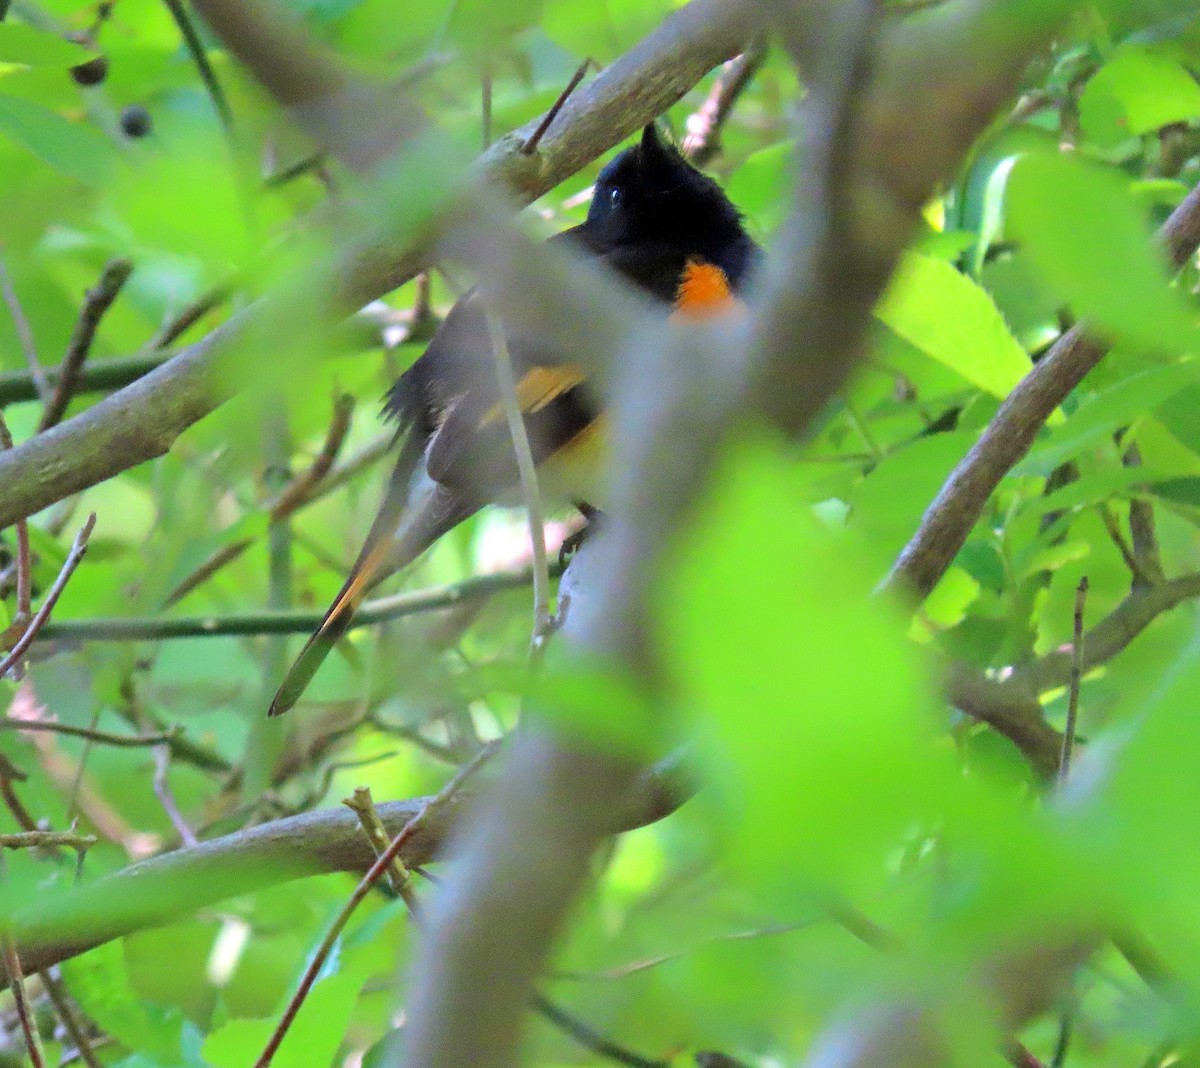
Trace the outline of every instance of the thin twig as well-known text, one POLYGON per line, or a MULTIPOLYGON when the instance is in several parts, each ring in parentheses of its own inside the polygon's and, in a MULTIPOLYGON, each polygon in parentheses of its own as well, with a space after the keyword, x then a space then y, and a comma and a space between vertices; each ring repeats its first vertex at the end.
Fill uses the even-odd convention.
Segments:
POLYGON ((1075 738, 1081 681, 1084 661, 1084 636, 1083 625, 1089 579, 1085 575, 1079 582, 1076 592, 1073 625, 1072 663, 1070 677, 1067 716, 1064 731, 1058 778, 1060 788, 1067 781, 1075 738))
POLYGON ((1100 504, 1098 509, 1100 513, 1106 532, 1122 557, 1123 561, 1133 577, 1135 586, 1143 586, 1152 584, 1143 570, 1140 562, 1131 546, 1121 530, 1117 519, 1106 502, 1100 504))
POLYGON ((232 288, 228 286, 218 286, 201 295, 198 299, 186 306, 157 332, 145 345, 145 349, 151 351, 159 351, 167 348, 203 317, 226 301, 232 295, 232 288))
POLYGON ((422 807, 392 840, 363 877, 331 926, 321 944, 310 960, 298 987, 272 1033, 264 1050, 255 1063, 254 1068, 267 1068, 270 1064, 334 946, 353 913, 400 854, 405 844, 417 831, 428 816, 451 799, 461 787, 499 748, 499 742, 493 742, 462 767, 439 793, 425 802, 422 807))
MULTIPOLYGON (((16 610, 12 624, 15 629, 27 627, 31 617, 32 561, 27 518, 19 518, 16 523, 17 556, 16 561, 16 610)), ((0 412, 0 451, 6 451, 13 448, 13 439, 2 412, 0 412)))
POLYGON ((343 394, 335 399, 332 418, 322 448, 309 467, 290 482, 268 506, 271 522, 279 522, 291 516, 309 497, 314 489, 331 469, 349 431, 355 403, 353 395, 343 394))
POLYGON ((550 588, 549 563, 545 545, 544 515, 535 464, 518 396, 514 369, 502 323, 489 311, 488 324, 501 401, 504 409, 519 473, 521 488, 527 513, 533 561, 534 619, 531 647, 536 653, 542 646, 554 625, 550 611, 550 588))
POLYGON ((37 1028, 24 988, 24 977, 19 957, 11 935, 6 927, 0 935, 9 985, 25 1042, 33 1068, 45 1068, 45 1061, 37 1028))
POLYGON ((175 727, 165 732, 143 735, 123 735, 47 720, 31 720, 7 718, 0 718, 0 731, 33 732, 53 733, 83 738, 95 743, 125 748, 157 746, 175 741, 182 732, 181 728, 175 727))
POLYGON ((180 811, 168 779, 171 751, 166 744, 154 747, 155 770, 153 780, 153 790, 168 818, 185 846, 192 847, 199 844, 197 835, 180 811))
POLYGON ((520 152, 525 155, 532 155, 566 103, 569 98, 584 78, 592 62, 590 57, 583 61, 577 69, 566 87, 545 115, 539 124, 521 147, 520 152))
POLYGON ((59 832, 39 829, 15 834, 0 834, 0 847, 10 849, 27 849, 70 848, 78 852, 85 852, 97 843, 98 839, 92 835, 81 835, 73 831, 59 832))
POLYGON ((222 124, 227 131, 232 128, 233 120, 231 109, 209 61, 202 42, 181 0, 164 0, 177 26, 222 124))
MULTIPOLYGON (((223 616, 219 615, 169 618, 135 618, 105 617, 65 620, 47 625, 39 635, 39 641, 73 640, 96 641, 167 640, 194 637, 310 633, 321 623, 322 612, 288 610, 223 616)), ((504 591, 526 587, 532 582, 532 570, 476 576, 455 584, 396 594, 366 602, 351 624, 352 630, 420 613, 451 608, 504 591)), ((561 573, 556 564, 551 570, 551 578, 561 573)))
POLYGON ((682 149, 684 155, 699 166, 703 166, 721 151, 721 132, 734 107, 764 63, 768 52, 766 38, 760 37, 754 40, 742 54, 726 62, 703 105, 688 118, 682 149))
POLYGON ((59 573, 30 624, 0 665, 0 678, 5 675, 20 663, 29 647, 45 625, 66 584, 86 553, 89 538, 96 521, 96 513, 91 513, 76 537, 69 553, 59 573))
POLYGON ((57 381, 52 395, 46 404, 38 425, 38 433, 48 429, 61 420, 77 387, 83 365, 89 354, 100 321, 113 303, 133 270, 132 261, 119 257, 106 265, 98 283, 88 291, 68 345, 68 349, 58 370, 57 381))
POLYGON ((493 72, 490 62, 485 59, 481 77, 481 140, 482 148, 485 152, 491 145, 493 138, 493 72))
MULTIPOLYGON (((44 369, 40 363, 33 332, 3 258, 0 255, 0 291, 9 309, 20 346, 39 398, 45 403, 50 396, 51 390, 44 369)), ((4 18, 0 14, 0 22, 4 18)))
MULTIPOLYGON (((361 827, 377 856, 382 856, 387 849, 390 839, 377 813, 369 787, 361 786, 355 789, 351 797, 344 799, 342 803, 355 812, 359 819, 361 827)), ((411 875, 397 856, 387 867, 387 878, 394 891, 404 902, 414 920, 419 917, 419 903, 411 883, 411 875)))
MULTIPOLYGON (((290 517, 301 508, 330 492, 349 476, 343 473, 351 464, 360 463, 355 472, 381 456, 391 444, 391 438, 381 439, 377 447, 370 447, 335 472, 331 469, 349 431, 354 404, 353 397, 344 394, 335 401, 333 417, 321 450, 310 466, 266 505, 271 522, 279 522, 290 517)), ((164 602, 164 607, 170 607, 208 580, 220 570, 239 557, 255 541, 251 536, 236 540, 218 549, 179 582, 170 592, 164 602)))
POLYGON ((627 1065, 631 1068, 669 1068, 670 1061, 647 1058, 627 1049, 595 1031, 537 991, 533 997, 533 1008, 542 1016, 585 1048, 600 1056, 617 1063, 627 1065))
MULTIPOLYGON (((1162 583, 1165 579, 1157 534, 1153 505, 1149 499, 1135 495, 1129 502, 1129 522, 1134 556, 1139 566, 1139 572, 1135 573, 1135 582, 1139 574, 1151 585, 1162 583)), ((1142 466, 1141 451, 1135 442, 1129 446, 1122 458, 1123 465, 1129 469, 1142 466)))
POLYGON ((70 997, 53 969, 46 969, 37 973, 50 1001, 69 1036, 74 1043, 80 1057, 89 1068, 103 1068, 95 1052, 85 1027, 78 1015, 70 997))

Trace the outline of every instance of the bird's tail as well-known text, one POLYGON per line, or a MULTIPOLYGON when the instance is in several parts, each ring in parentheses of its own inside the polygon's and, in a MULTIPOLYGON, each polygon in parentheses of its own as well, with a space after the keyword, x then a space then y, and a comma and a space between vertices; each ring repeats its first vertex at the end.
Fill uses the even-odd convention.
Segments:
POLYGON ((288 671, 268 710, 268 716, 279 716, 295 705, 330 652, 349 628, 358 609, 371 589, 389 575, 411 563, 443 534, 476 511, 478 507, 432 481, 423 472, 411 481, 406 477, 412 469, 402 459, 391 481, 380 512, 347 579, 320 624, 288 671))

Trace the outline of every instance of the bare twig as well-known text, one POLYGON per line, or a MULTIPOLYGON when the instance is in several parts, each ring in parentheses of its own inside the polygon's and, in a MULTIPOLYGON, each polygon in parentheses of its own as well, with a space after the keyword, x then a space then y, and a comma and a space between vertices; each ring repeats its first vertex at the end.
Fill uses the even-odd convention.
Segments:
POLYGON ((535 653, 541 649, 553 626, 550 608, 550 584, 548 556, 546 552, 544 514, 536 469, 518 395, 514 370, 503 326, 493 313, 488 312, 488 325, 501 402, 503 406, 517 464, 531 540, 534 604, 531 646, 535 653))
POLYGON ((1081 681, 1083 671, 1085 639, 1083 625, 1089 581, 1085 575, 1080 581, 1077 588, 1074 607, 1072 657, 1068 699, 1068 707, 1058 774, 1060 788, 1068 778, 1075 738, 1081 681))
MULTIPOLYGON (((387 851, 390 839, 375 808, 370 788, 361 786, 356 788, 351 797, 343 800, 343 804, 352 810, 358 818, 362 829, 378 858, 387 851)), ((411 916, 415 919, 419 917, 419 903, 411 884, 411 875, 398 857, 394 857, 386 871, 388 881, 394 891, 405 903, 411 916)))
POLYGON ((25 992, 23 974, 19 957, 10 932, 6 927, 0 934, 6 970, 10 978, 10 984, 16 1011, 26 1046, 33 1068, 45 1068, 45 1060, 35 1020, 25 992))
POLYGON ((145 349, 152 351, 162 350, 169 347, 181 336, 201 319, 230 298, 233 289, 226 286, 219 286, 208 291, 184 308, 160 329, 147 343, 145 349))
POLYGON ((481 77, 481 148, 486 151, 491 145, 493 138, 493 70, 490 60, 485 59, 481 77))
POLYGON ((749 86, 765 61, 768 51, 766 37, 755 38, 741 55, 725 63, 703 105, 688 118, 682 149, 684 154, 699 166, 703 166, 721 151, 721 133, 738 100, 749 86))
POLYGON ((100 321, 116 299, 134 267, 129 259, 114 259, 107 264, 96 286, 87 291, 84 303, 72 334, 64 359, 58 370, 57 381, 52 395, 44 408, 38 427, 40 433, 56 425, 62 418, 75 391, 83 365, 89 353, 100 321))
MULTIPOLYGON (((1154 586, 1135 589, 1105 618, 1084 636, 1082 669, 1085 673, 1117 656, 1159 616, 1185 602, 1200 597, 1200 574, 1189 574, 1154 586)), ((1015 668, 1008 681, 1015 688, 1020 688, 1031 694, 1039 694, 1055 687, 1069 685, 1073 659, 1071 647, 1063 647, 1015 668)))
POLYGON ((102 1068, 84 1024, 80 1019, 72 1000, 53 969, 44 969, 37 974, 46 991, 48 997, 64 1027, 73 1042, 81 1060, 90 1068, 102 1068))
POLYGON ((157 746, 174 741, 181 735, 182 729, 177 727, 165 732, 143 735, 123 735, 47 720, 0 718, 0 731, 31 732, 45 732, 83 738, 95 743, 125 748, 157 746))
POLYGON ((523 155, 529 156, 536 152, 541 141, 552 125, 569 98, 582 81, 593 61, 589 58, 583 61, 574 73, 564 90, 521 146, 520 150, 523 155))
MULTIPOLYGON (((16 611, 14 615, 12 628, 22 630, 28 626, 31 616, 32 576, 32 560, 27 519, 21 518, 16 524, 17 555, 16 560, 16 611)), ((2 412, 0 410, 0 450, 5 451, 13 448, 13 439, 2 412)))
POLYGON ((171 753, 169 746, 164 744, 154 747, 155 770, 153 780, 153 788, 156 796, 184 845, 188 847, 193 847, 199 844, 196 834, 179 809, 168 779, 171 753))
MULTIPOLYGON (((1129 505, 1129 522, 1134 556, 1138 563, 1138 568, 1135 574, 1135 582, 1141 579, 1152 585, 1161 583, 1165 579, 1156 529, 1153 504, 1147 497, 1138 495, 1131 498, 1129 505)), ((1135 442, 1127 448, 1122 459, 1124 466, 1131 468, 1140 467, 1142 463, 1140 450, 1135 442)))
POLYGON ((343 393, 335 399, 332 417, 321 449, 308 468, 290 482, 268 506, 272 521, 279 522, 291 516, 309 497, 315 488, 330 471, 350 428, 355 404, 353 396, 343 393))
POLYGON ((420 828, 423 821, 452 799, 461 787, 496 751, 498 744, 493 742, 462 768, 438 794, 427 800, 416 814, 394 838, 363 877, 331 926, 321 944, 310 959, 296 991, 285 1009, 264 1050, 255 1063, 255 1068, 267 1068, 316 980, 336 942, 355 910, 398 857, 405 845, 420 828))
POLYGON ((227 131, 233 126, 232 113, 227 100, 212 68, 202 42, 181 0, 164 0, 164 1, 182 36, 189 54, 199 74, 220 121, 227 131))
POLYGON ((568 1035, 583 1047, 600 1056, 615 1063, 627 1065, 631 1068, 670 1068, 670 1062, 641 1056, 597 1032, 539 992, 534 994, 533 1007, 541 1016, 568 1035))
POLYGON ((42 366, 38 355, 33 332, 2 256, 0 256, 0 291, 7 305, 11 315, 18 340, 38 396, 44 403, 49 399, 51 392, 45 370, 42 366))
MULTIPOLYGON (((321 612, 289 610, 226 616, 219 615, 169 618, 138 618, 104 617, 53 622, 44 627, 38 636, 38 641, 106 641, 167 640, 196 637, 310 633, 321 623, 321 612)), ((426 612, 452 608, 508 590, 524 588, 532 583, 532 569, 471 577, 459 583, 391 595, 366 602, 350 626, 355 629, 426 612)), ((551 569, 552 578, 560 572, 556 564, 551 569)))
MULTIPOLYGON (((338 471, 330 472, 350 427, 355 402, 351 396, 343 395, 335 401, 333 416, 322 448, 309 467, 292 481, 267 507, 270 520, 276 523, 288 518, 303 507, 330 492, 353 474, 364 468, 384 454, 391 443, 391 438, 381 439, 376 447, 369 447, 338 471)), ((208 580, 220 570, 239 557, 255 541, 252 537, 238 539, 217 550, 178 583, 166 597, 163 607, 170 607, 208 580)))
POLYGON ((88 541, 96 520, 96 513, 91 513, 78 534, 58 575, 26 630, 14 645, 9 653, 0 663, 0 678, 5 675, 21 662, 27 650, 47 622, 53 609, 65 586, 86 553, 88 541))
POLYGON ((40 829, 16 834, 0 834, 0 848, 21 849, 71 848, 78 852, 85 852, 97 843, 97 837, 90 835, 81 835, 73 831, 59 832, 40 829))

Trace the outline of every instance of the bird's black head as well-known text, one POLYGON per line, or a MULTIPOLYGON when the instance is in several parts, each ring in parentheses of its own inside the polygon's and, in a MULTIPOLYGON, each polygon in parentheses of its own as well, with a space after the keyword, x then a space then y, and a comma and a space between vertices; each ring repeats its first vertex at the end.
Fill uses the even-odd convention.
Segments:
POLYGON ((640 143, 621 152, 599 173, 584 230, 591 245, 608 250, 639 243, 668 245, 688 256, 700 256, 723 267, 732 277, 740 277, 755 254, 755 246, 742 227, 740 214, 716 182, 688 163, 677 149, 662 139, 653 123, 645 127, 640 143))

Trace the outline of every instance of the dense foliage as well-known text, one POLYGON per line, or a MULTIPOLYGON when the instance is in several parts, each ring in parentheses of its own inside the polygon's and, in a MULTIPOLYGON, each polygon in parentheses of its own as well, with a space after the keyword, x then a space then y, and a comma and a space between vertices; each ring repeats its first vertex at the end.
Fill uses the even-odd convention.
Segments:
MULTIPOLYGON (((798 1063, 832 1015, 892 994, 936 1004, 962 1064, 1031 1056, 1082 1067, 1191 1062, 1200 1025, 1198 644, 1192 597, 1200 596, 1200 385, 1193 246, 1176 278, 1151 236, 1200 180, 1200 22, 1187 4, 1082 6, 925 217, 876 318, 869 359, 802 448, 752 430, 730 452, 694 528, 653 583, 667 659, 657 753, 686 740, 699 795, 668 818, 617 838, 601 860, 543 991, 597 1033, 583 1045, 544 1018, 531 1022, 529 1064, 601 1063, 597 1034, 656 1063, 717 1049, 752 1064, 798 1063), (1014 388, 1078 320, 1113 346, 1004 477, 952 565, 919 606, 874 593, 939 492, 1014 388), (1034 942, 1053 950, 1082 941, 1095 948, 1054 1010, 1012 1036, 967 981, 1034 942), (1071 697, 1079 697, 1072 775, 1058 771, 1071 697), (1085 624, 1082 682, 1071 694, 1076 609, 1085 624)), ((483 591, 354 631, 288 722, 262 719, 289 655, 341 582, 375 513, 388 462, 377 403, 469 280, 432 271, 328 335, 256 331, 221 370, 241 392, 179 437, 169 451, 29 518, 34 609, 48 593, 88 512, 98 516, 88 550, 27 657, 1 685, 9 716, 159 741, 131 748, 50 731, 0 732, 0 831, 70 828, 98 837, 78 876, 88 885, 138 859, 338 801, 365 784, 379 802, 431 794, 483 743, 515 727, 527 676, 529 548, 523 512, 491 507, 453 532, 383 592, 426 590, 482 574, 518 572, 483 591), (140 631, 137 640, 107 635, 115 618, 140 631)), ((38 433, 102 275, 112 290, 64 416, 71 419, 330 252, 323 228, 351 204, 354 178, 313 151, 192 14, 158 0, 0 0, 0 405, 17 446, 38 433)), ((346 874, 281 883, 268 869, 233 898, 206 887, 201 909, 162 900, 160 920, 62 963, 61 979, 103 1064, 240 1068, 258 1058, 309 958, 354 884, 346 874)), ((289 0, 307 29, 370 75, 403 80, 466 152, 544 113, 585 56, 606 65, 662 21, 668 0, 438 0, 289 0)), ((377 892, 356 913, 274 1060, 275 1065, 383 1064, 414 935, 403 900, 377 892)), ((734 105, 707 164, 768 248, 789 210, 798 82, 787 54, 771 46, 734 105)), ((7 851, 2 906, 20 945, 38 923, 69 926, 54 904, 77 877, 69 849, 7 851)), ((550 234, 582 219, 598 160, 536 203, 529 225, 550 234)), ((79 1056, 33 976, 27 982, 48 1063, 79 1056)), ((20 636, 17 531, 6 531, 3 577, 8 647, 20 636)), ((690 91, 665 118, 682 139, 722 71, 690 91)), ((26 1057, 15 1007, 3 994, 1 1064, 26 1057)), ((100 885, 83 928, 121 910, 133 884, 100 885)), ((429 202, 444 175, 432 161, 408 200, 429 202)), ((554 542, 576 520, 565 512, 551 525, 554 542)))

